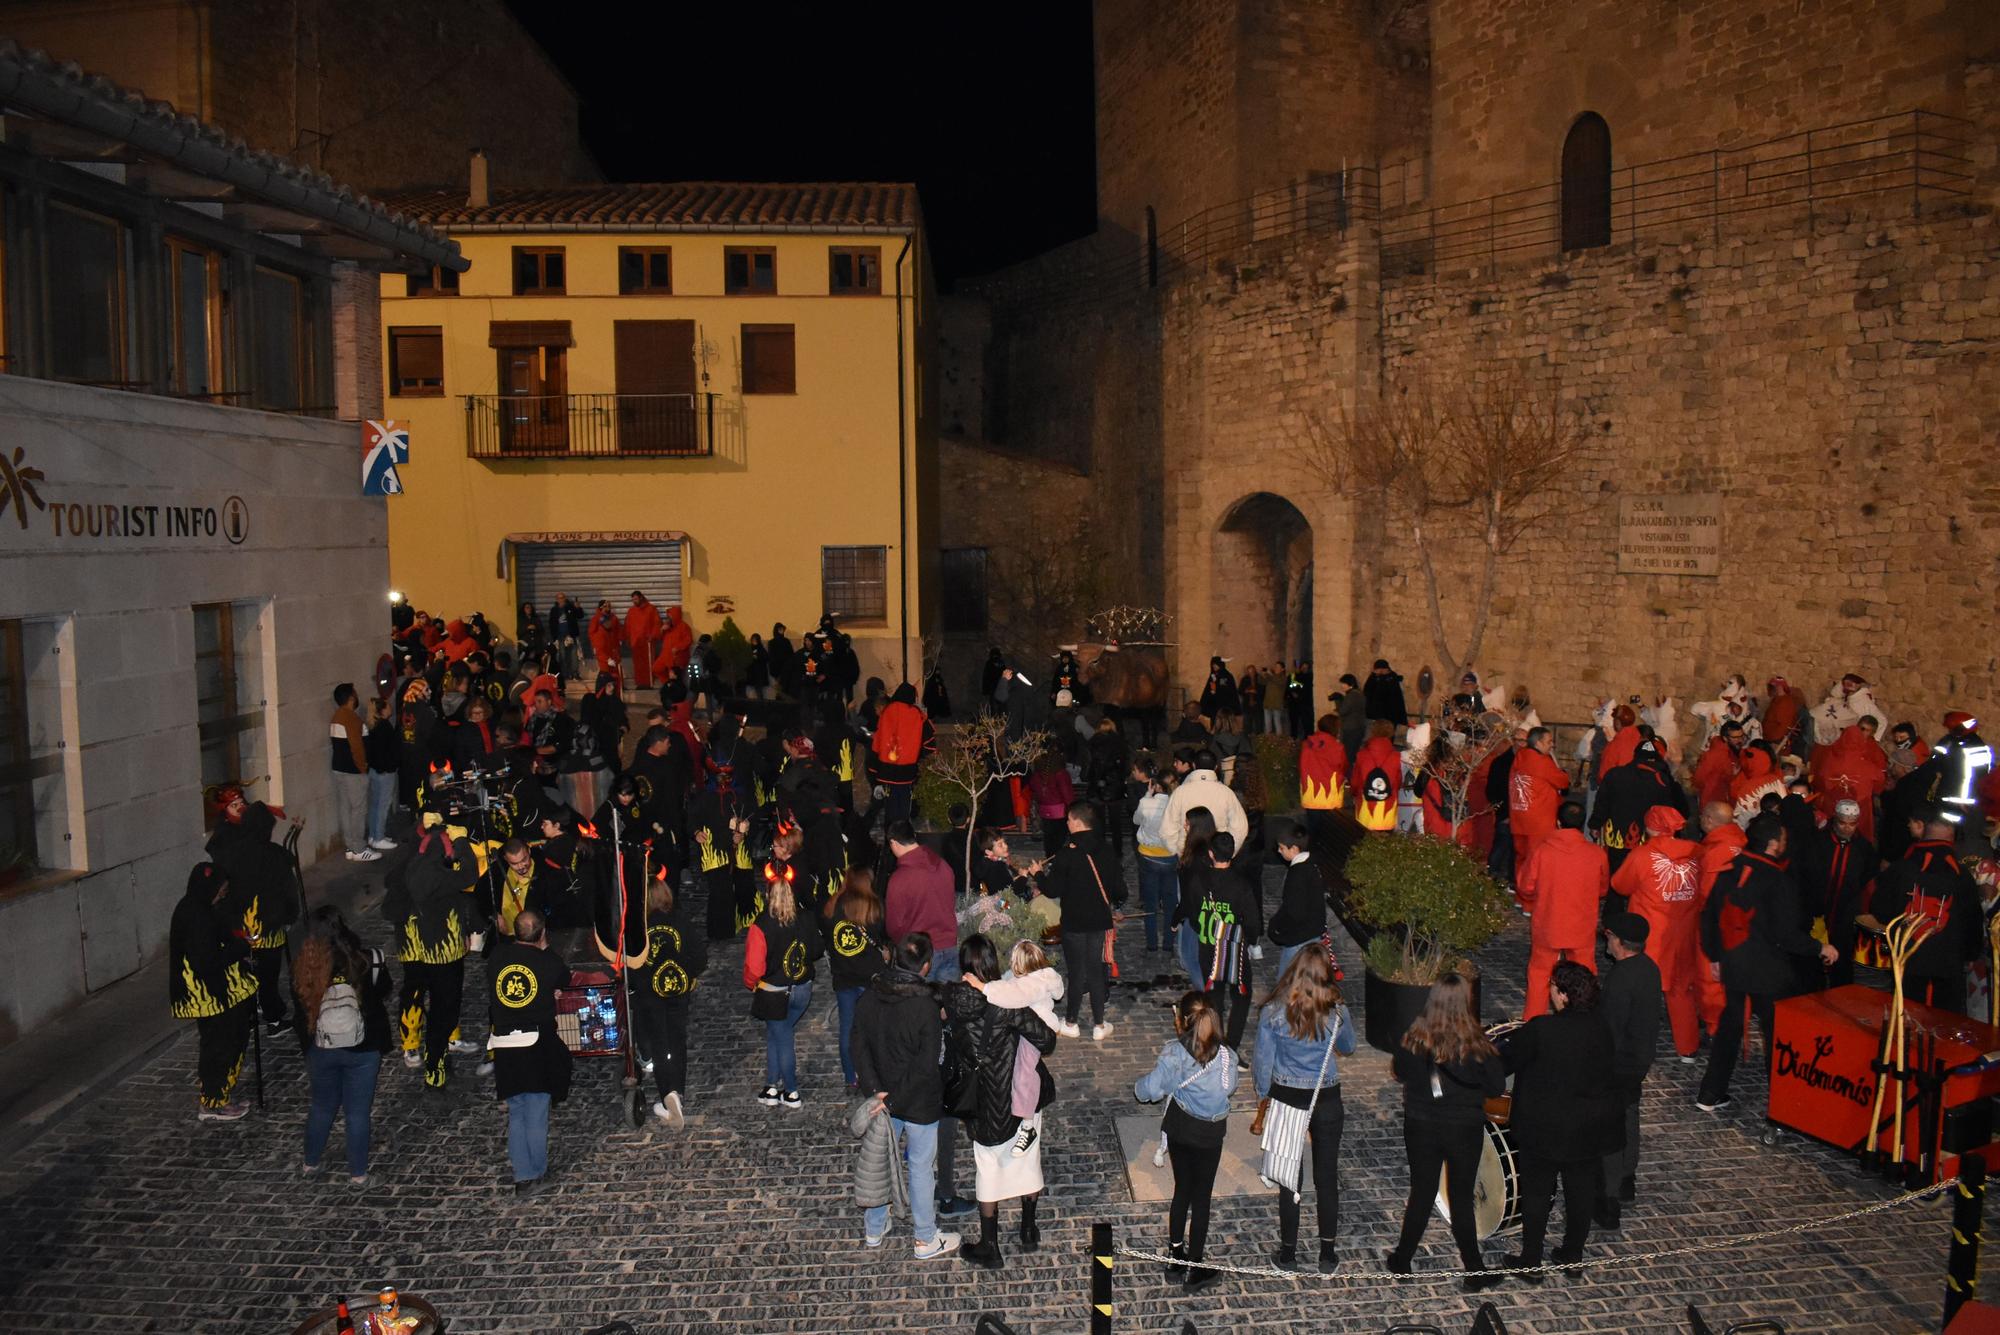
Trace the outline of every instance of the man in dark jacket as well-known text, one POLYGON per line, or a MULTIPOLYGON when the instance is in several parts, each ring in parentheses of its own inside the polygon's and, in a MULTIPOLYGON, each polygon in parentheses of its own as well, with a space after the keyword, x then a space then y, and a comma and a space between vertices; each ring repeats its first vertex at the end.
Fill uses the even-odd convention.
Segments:
POLYGON ((1623 1106, 1624 1148, 1607 1153, 1604 1160, 1604 1179, 1595 1214, 1597 1225, 1611 1230, 1620 1227, 1620 1202, 1635 1200, 1640 1146, 1640 1100, 1642 1084, 1654 1059, 1664 1006, 1661 976, 1657 965, 1644 951, 1651 925, 1638 914, 1628 912, 1614 915, 1605 922, 1604 935, 1610 961, 1601 980, 1603 1013, 1612 1033, 1613 1052, 1611 1068, 1613 1096, 1623 1106))
POLYGON ((491 962, 492 997, 489 1014, 497 1096, 507 1104, 509 1153, 516 1195, 536 1195, 548 1186, 547 1139, 550 1107, 566 1099, 571 1077, 571 1054, 556 1029, 556 993, 570 982, 570 971, 562 959, 548 948, 546 926, 539 914, 526 910, 516 917, 514 936, 497 947, 491 962))
POLYGON ((1550 977, 1550 1010, 1517 1031, 1504 1056, 1506 1068, 1516 1076, 1509 1134, 1519 1153, 1522 1220, 1522 1251, 1504 1261, 1509 1269, 1528 1269, 1528 1282, 1539 1284, 1547 1222, 1558 1178, 1564 1188, 1565 1230, 1563 1245, 1548 1258, 1559 1264, 1579 1260, 1592 1222, 1592 1208, 1600 1193, 1603 1156, 1616 1147, 1622 1130, 1609 1079, 1614 1057, 1612 1033, 1599 1007, 1599 979, 1580 962, 1557 963, 1550 977))
POLYGON ((1107 933, 1113 928, 1112 908, 1124 902, 1123 880, 1106 874, 1112 863, 1098 826, 1100 817, 1096 805, 1086 800, 1073 803, 1067 811, 1068 841, 1048 862, 1038 881, 1043 894, 1056 898, 1061 905, 1062 945, 1068 987, 1063 1035, 1074 1038, 1081 1033, 1077 1020, 1085 992, 1089 992, 1093 1016, 1092 1040, 1100 1042, 1111 1034, 1111 1026, 1104 1021, 1109 984, 1104 957, 1107 933))
POLYGON ((1917 945, 1905 968, 1905 993, 1908 998, 1962 1015, 1965 1009, 1965 964, 1983 954, 1985 922, 1976 883, 1960 862, 1952 846, 1959 829, 1936 808, 1926 806, 1908 823, 1912 842, 1902 857, 1882 871, 1860 926, 1878 932, 1897 917, 1907 913, 1929 921, 1929 934, 1917 945))
POLYGON ((258 985, 249 965, 249 948, 232 930, 222 905, 230 889, 226 875, 215 863, 203 862, 192 869, 184 894, 170 918, 169 967, 170 1008, 175 1017, 197 1021, 198 1119, 205 1121, 236 1121, 247 1115, 248 1105, 231 1099, 254 1019, 251 1002, 258 985))
POLYGON ((1339 723, 1339 734, 1342 745, 1348 755, 1356 755, 1367 738, 1367 715, 1365 698, 1357 681, 1352 674, 1342 674, 1339 680, 1342 689, 1330 694, 1329 699, 1335 704, 1339 723))
POLYGON ((1392 670, 1386 659, 1376 659, 1372 667, 1370 675, 1363 688, 1366 717, 1370 720, 1386 720, 1398 726, 1405 726, 1408 721, 1401 676, 1392 670))
POLYGON ((1769 1051, 1772 1043, 1775 1000, 1794 991, 1796 972, 1794 957, 1808 958, 1817 953, 1822 963, 1831 964, 1838 953, 1832 945, 1821 946, 1808 932, 1801 914, 1797 886, 1782 862, 1786 851, 1786 833, 1776 815, 1759 815, 1748 823, 1745 850, 1719 874, 1702 912, 1702 949, 1725 990, 1724 1009, 1712 1042, 1710 1060, 1696 1099, 1696 1107, 1711 1113, 1728 1106, 1730 1081, 1743 1044, 1745 1001, 1749 1003, 1769 1051))
POLYGON ((230 885, 223 909, 233 931, 250 945, 250 966, 257 980, 257 1007, 270 1035, 277 1036, 287 1029, 284 990, 278 981, 287 954, 287 929, 302 917, 304 906, 292 854, 272 837, 285 812, 264 803, 248 801, 240 788, 232 786, 222 790, 222 817, 205 848, 230 885))
POLYGON ((1605 850, 1611 872, 1616 873, 1628 852, 1639 845, 1645 837, 1644 822, 1647 813, 1657 806, 1668 806, 1688 815, 1688 798, 1658 750, 1649 725, 1640 725, 1641 739, 1630 761, 1606 771, 1596 791, 1587 827, 1605 850))
POLYGON ((1277 972, 1279 978, 1299 950, 1318 941, 1326 931, 1327 887, 1322 864, 1313 861, 1309 850, 1310 836, 1293 821, 1280 824, 1275 837, 1279 856, 1287 865, 1281 889, 1280 905, 1268 923, 1268 937, 1280 950, 1277 972))
POLYGON ((1517 726, 1510 746, 1501 750, 1487 768, 1483 797, 1494 818, 1494 833, 1487 864, 1488 874, 1510 888, 1514 881, 1515 848, 1510 819, 1509 794, 1513 764, 1517 755, 1527 746, 1528 729, 1517 726))
MULTIPOLYGON (((877 1105, 874 1115, 891 1117, 894 1135, 903 1139, 916 1260, 934 1259, 959 1248, 959 1234, 937 1229, 935 1196, 939 1124, 944 1106, 939 1056, 942 1038, 940 1005, 927 977, 931 967, 932 941, 924 932, 912 932, 898 941, 893 962, 873 978, 856 1006, 853 1039, 855 1065, 861 1089, 869 1093, 877 1105)), ((865 1216, 865 1243, 870 1248, 881 1247, 889 1222, 888 1205, 869 1206, 865 1216)))
POLYGON ((1874 846, 1859 830, 1861 807, 1853 798, 1836 801, 1832 821, 1796 846, 1793 861, 1807 918, 1823 920, 1826 940, 1839 952, 1833 964, 1821 967, 1816 960, 1802 961, 1809 991, 1848 985, 1854 981, 1853 957, 1858 931, 1855 919, 1869 909, 1868 890, 1881 863, 1874 846))

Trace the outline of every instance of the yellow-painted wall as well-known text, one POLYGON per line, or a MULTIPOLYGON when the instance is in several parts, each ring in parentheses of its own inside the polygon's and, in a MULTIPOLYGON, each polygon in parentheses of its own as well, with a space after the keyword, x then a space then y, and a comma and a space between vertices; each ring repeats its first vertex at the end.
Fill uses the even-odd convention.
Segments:
POLYGON ((391 579, 416 607, 449 617, 480 609, 511 634, 517 599, 498 569, 504 537, 519 531, 681 530, 689 535, 682 599, 696 634, 717 630, 723 617, 708 612, 711 597, 728 597, 745 635, 784 621, 796 639, 821 613, 820 548, 877 544, 889 548, 886 622, 846 622, 866 674, 902 679, 902 579, 907 571, 909 671, 914 677, 934 595, 921 581, 935 563, 919 559, 922 537, 934 532, 935 465, 923 377, 927 297, 920 239, 902 260, 906 511, 899 517, 896 272, 903 234, 455 234, 470 264, 456 296, 408 298, 402 276, 383 278, 383 328, 438 326, 444 334, 444 398, 387 397, 384 411, 411 428, 411 457, 401 470, 406 492, 389 500, 391 579), (567 389, 572 395, 615 392, 613 322, 646 319, 695 320, 698 352, 708 346, 706 390, 716 393, 716 451, 712 458, 484 460, 467 457, 465 396, 497 394, 499 363, 488 336, 493 321, 566 320, 571 326, 567 389), (740 326, 789 323, 795 327, 796 393, 742 396, 740 326), (562 246, 566 253, 566 296, 512 296, 512 250, 518 246, 562 246), (619 246, 671 246, 673 295, 619 295, 617 261, 619 246), (829 248, 840 244, 881 247, 881 296, 829 295, 829 248), (724 248, 738 245, 776 247, 776 295, 723 295, 724 248))

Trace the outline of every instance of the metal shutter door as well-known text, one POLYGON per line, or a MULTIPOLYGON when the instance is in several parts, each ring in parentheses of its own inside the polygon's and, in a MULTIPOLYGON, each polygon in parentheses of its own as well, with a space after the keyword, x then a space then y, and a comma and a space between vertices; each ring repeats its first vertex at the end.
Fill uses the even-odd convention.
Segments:
POLYGON ((608 599, 622 617, 630 605, 630 595, 636 588, 661 607, 682 602, 682 543, 559 544, 520 544, 516 549, 517 602, 527 601, 545 612, 559 593, 566 593, 589 614, 601 599, 608 599))

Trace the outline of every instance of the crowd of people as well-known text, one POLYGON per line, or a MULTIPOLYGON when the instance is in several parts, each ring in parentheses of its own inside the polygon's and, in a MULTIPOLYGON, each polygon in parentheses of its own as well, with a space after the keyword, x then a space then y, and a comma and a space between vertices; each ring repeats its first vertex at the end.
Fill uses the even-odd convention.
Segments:
POLYGON ((1256 1090, 1266 1178, 1279 1189, 1276 1265, 1297 1269, 1306 1176, 1316 1197, 1319 1270, 1339 1265, 1340 1058, 1356 1050, 1335 956, 1331 856, 1345 829, 1451 837, 1481 855, 1531 919, 1525 1015, 1509 1035, 1482 1031, 1466 977, 1443 978, 1394 1056, 1404 1101, 1410 1200, 1388 1267, 1410 1269, 1444 1172, 1455 1244, 1472 1288, 1488 1285, 1468 1198, 1487 1099, 1511 1076, 1524 1232, 1510 1264, 1536 1280, 1556 1187, 1566 1198, 1562 1262, 1636 1197, 1639 1098, 1663 1020, 1682 1061, 1710 1048, 1698 1107, 1726 1107, 1748 1012, 1768 1032, 1778 996, 1846 982, 1875 930, 1904 912, 1936 920, 1910 975, 1919 999, 1964 1008, 1966 966, 1983 956, 1993 877, 1976 884, 1980 805, 1996 799, 1973 719, 1952 715, 1937 748, 1887 720, 1847 685, 1817 711, 1726 699, 1689 765, 1666 708, 1612 707, 1566 766, 1522 693, 1494 701, 1470 673, 1436 720, 1414 719, 1390 664, 1341 678, 1328 712, 1301 727, 1292 692, 1311 689, 1310 665, 1233 675, 1220 657, 1163 750, 1138 750, 1090 699, 1072 657, 1032 685, 996 651, 982 705, 1055 741, 1033 772, 992 785, 990 804, 920 833, 913 799, 944 689, 860 681, 851 643, 829 618, 793 647, 780 624, 733 681, 676 607, 657 610, 635 591, 629 610, 525 607, 510 647, 478 616, 443 623, 399 606, 388 663, 366 708, 350 684, 334 691, 329 749, 347 857, 368 862, 400 847, 381 910, 402 981, 333 906, 307 909, 275 808, 230 789, 173 924, 173 1008, 200 1026, 198 1116, 228 1122, 246 1113, 235 1091, 251 1024, 298 1035, 312 1080, 302 1167, 314 1174, 341 1115, 351 1177, 366 1178, 372 1098, 382 1055, 394 1050, 436 1090, 468 1059, 508 1105, 509 1164, 521 1195, 547 1187, 549 1116, 571 1083, 558 1003, 576 965, 622 971, 634 1052, 653 1082, 652 1116, 671 1129, 686 1122, 689 999, 717 947, 742 940, 741 985, 766 1047, 755 1102, 784 1111, 805 1107, 796 1043, 826 961, 867 1247, 883 1246, 894 1205, 908 1211, 914 1256, 1001 1264, 1000 1204, 1018 1200, 1017 1245, 1035 1249, 1056 1042, 1107 1039, 1117 936, 1137 916, 1146 949, 1187 976, 1157 1063, 1134 1095, 1165 1104, 1159 1162, 1172 1164, 1171 1271, 1192 1290, 1209 1285, 1208 1209, 1233 1095, 1245 1076, 1256 1090), (1273 811, 1240 739, 1259 728, 1299 735, 1300 821, 1273 811), (485 1034, 464 1022, 467 957, 484 958, 485 1034), (628 652, 633 686, 660 692, 640 728, 625 695, 628 652), (972 1200, 959 1197, 959 1129, 972 1141, 972 1200), (1265 913, 1264 865, 1281 867, 1276 907, 1265 913), (978 1212, 977 1243, 940 1225, 978 1212), (753 740, 752 706, 782 702, 753 740), (1010 842, 1039 837, 1041 857, 1017 859, 1010 842), (1139 902, 1126 914, 1129 847, 1139 902))

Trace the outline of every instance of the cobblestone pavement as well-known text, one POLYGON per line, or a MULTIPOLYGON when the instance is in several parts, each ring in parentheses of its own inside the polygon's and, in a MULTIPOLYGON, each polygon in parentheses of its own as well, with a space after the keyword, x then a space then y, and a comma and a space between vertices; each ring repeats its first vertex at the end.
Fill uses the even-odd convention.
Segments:
MULTIPOLYGON (((1106 1043, 1062 1042, 1051 1062, 1060 1091, 1047 1123, 1042 1249, 1024 1255, 1004 1232, 1007 1269, 996 1276, 955 1259, 914 1263, 903 1223, 880 1252, 864 1251, 851 1186, 831 997, 822 982, 800 1036, 803 1112, 758 1107, 762 1046, 738 981, 741 946, 719 950, 694 1004, 688 1128, 680 1134, 623 1127, 617 1062, 580 1061, 575 1093, 553 1116, 554 1191, 521 1203, 509 1191, 502 1109, 467 1059, 455 1059, 452 1087, 434 1094, 392 1057, 382 1069, 370 1187, 346 1185, 338 1129, 321 1178, 298 1175, 305 1093, 299 1054, 265 1040, 266 1109, 233 1126, 194 1121, 192 1033, 0 1168, 0 1308, 7 1331, 284 1332, 334 1290, 390 1280, 444 1309, 454 1332, 578 1331, 621 1317, 643 1331, 968 1331, 986 1309, 1037 1333, 1085 1329, 1089 1224, 1111 1220, 1123 1246, 1161 1245, 1164 1208, 1130 1200, 1114 1120, 1138 1111, 1129 1090, 1165 1039, 1172 982, 1115 988, 1106 1043)), ((1610 1266, 1532 1289, 1513 1281, 1490 1293, 1511 1330, 1541 1334, 1686 1328, 1681 1309, 1696 1300, 1714 1325, 1767 1316, 1796 1331, 1910 1332, 1937 1328, 1949 1207, 1929 1201, 1813 1233, 1705 1255, 1610 1266)), ((1626 1257, 1845 1211, 1892 1194, 1829 1149, 1793 1138, 1761 1147, 1762 1099, 1739 1074, 1736 1106, 1715 1118, 1690 1106, 1700 1068, 1678 1064, 1666 1049, 1646 1089, 1640 1198, 1619 1234, 1593 1234, 1589 1256, 1626 1257)), ((1476 1306, 1451 1283, 1226 1277, 1201 1296, 1185 1297, 1150 1264, 1117 1268, 1118 1329, 1136 1331, 1222 1330, 1381 1331, 1402 1321, 1465 1331, 1476 1306)), ((1341 1161, 1343 1266, 1373 1271, 1397 1224, 1405 1183, 1398 1098, 1383 1056, 1366 1049, 1342 1066, 1348 1117, 1341 1161)), ((1276 1242, 1276 1206, 1269 1196, 1218 1200, 1210 1243, 1216 1259, 1259 1264, 1276 1242)), ((1488 1018, 1519 1007, 1526 927, 1518 925, 1486 954, 1488 1018)), ((1136 926, 1119 943, 1127 983, 1159 973, 1167 957, 1144 955, 1136 926)), ((1417 1266, 1441 1271, 1452 1260, 1444 1227, 1434 1222, 1417 1266)), ((483 1020, 482 968, 468 971, 468 1017, 483 1020)), ((960 1190, 971 1192, 971 1155, 960 1152, 960 1190)))

